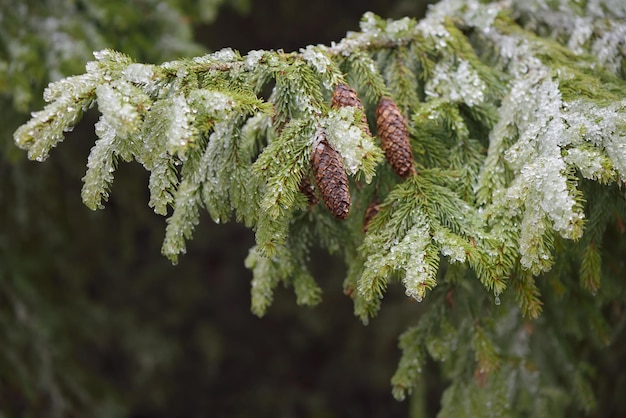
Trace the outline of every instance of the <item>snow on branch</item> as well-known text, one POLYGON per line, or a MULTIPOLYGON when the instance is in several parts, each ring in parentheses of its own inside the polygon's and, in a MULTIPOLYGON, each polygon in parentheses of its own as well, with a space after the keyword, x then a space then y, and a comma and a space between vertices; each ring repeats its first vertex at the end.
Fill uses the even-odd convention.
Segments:
MULTIPOLYGON (((52 83, 43 94, 48 105, 14 133, 15 141, 31 158, 41 162, 92 106, 102 114, 96 125, 97 139, 88 159, 82 196, 88 208, 101 208, 107 199, 118 162, 136 160, 149 172, 150 207, 168 218, 162 252, 175 263, 205 209, 216 223, 236 219, 256 231, 256 243, 245 263, 253 271, 252 310, 262 316, 271 303, 278 282, 293 285, 298 303, 314 305, 322 295, 308 268, 310 248, 316 243, 345 256, 348 272, 344 288, 363 322, 377 313, 390 280, 399 279, 407 295, 418 301, 436 293, 439 283, 458 283, 461 277, 475 281, 498 303, 511 278, 522 312, 536 317, 542 304, 533 277, 551 270, 557 255, 581 250, 572 242, 583 237, 585 287, 597 289, 600 254, 588 236, 604 229, 610 217, 596 214, 601 208, 586 204, 591 193, 608 193, 609 187, 622 187, 626 176, 626 84, 623 71, 626 10, 618 0, 596 0, 583 3, 515 0, 487 3, 474 0, 444 0, 432 6, 424 19, 387 20, 366 12, 359 32, 350 32, 336 43, 304 47, 298 51, 250 51, 246 56, 228 48, 207 55, 152 65, 137 63, 127 56, 110 50, 97 51, 83 74, 52 83), (401 177, 389 164, 400 147, 409 160, 401 177), (394 109, 394 117, 375 120, 376 106, 382 100, 394 109), (341 85, 351 101, 331 107, 333 92, 341 85), (381 146, 380 130, 386 131, 386 146, 381 146)), ((500 359, 483 327, 471 325, 477 358, 487 371, 497 371, 500 359)), ((419 365, 404 358, 394 382, 396 397, 404 397, 419 365)), ((402 341, 423 341, 411 330, 402 341)), ((611 206, 623 218, 624 204, 611 206)))

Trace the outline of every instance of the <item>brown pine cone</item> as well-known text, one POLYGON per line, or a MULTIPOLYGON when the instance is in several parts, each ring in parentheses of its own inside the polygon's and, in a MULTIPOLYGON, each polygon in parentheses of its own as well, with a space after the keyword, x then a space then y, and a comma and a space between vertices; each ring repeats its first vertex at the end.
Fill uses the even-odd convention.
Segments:
POLYGON ((318 198, 315 192, 315 187, 311 182, 308 175, 303 175, 299 188, 301 192, 306 196, 310 206, 315 206, 318 202, 318 198))
POLYGON ((311 158, 311 162, 315 177, 317 186, 323 201, 329 210, 336 218, 341 220, 346 219, 349 213, 351 203, 351 199, 349 191, 348 180, 343 164, 342 157, 328 142, 325 131, 320 130, 316 137, 311 158))
POLYGON ((378 134, 381 141, 383 151, 385 152, 387 160, 396 174, 403 178, 416 174, 411 146, 409 140, 407 122, 396 103, 391 99, 387 97, 382 97, 376 109, 376 121, 378 134))
POLYGON ((340 83, 335 88, 332 96, 331 107, 336 108, 347 106, 356 107, 360 109, 363 113, 363 117, 361 121, 363 130, 368 136, 372 136, 367 120, 364 107, 355 90, 346 84, 344 83, 340 83))
POLYGON ((374 217, 379 213, 380 209, 380 202, 375 198, 367 207, 364 214, 364 219, 362 228, 363 232, 367 232, 368 228, 369 228, 369 224, 374 217))

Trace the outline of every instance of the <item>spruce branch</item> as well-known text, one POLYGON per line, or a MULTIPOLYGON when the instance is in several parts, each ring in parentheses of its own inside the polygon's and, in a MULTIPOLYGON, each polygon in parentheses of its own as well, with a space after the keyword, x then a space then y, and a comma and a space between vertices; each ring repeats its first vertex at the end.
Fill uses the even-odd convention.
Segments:
MULTIPOLYGON (((322 292, 308 268, 310 247, 318 244, 330 251, 343 253, 348 269, 343 289, 354 301, 354 313, 365 323, 378 313, 391 279, 399 279, 407 296, 422 302, 426 313, 400 339, 402 358, 392 381, 394 397, 401 399, 410 393, 428 355, 439 362, 449 358, 454 381, 442 397, 444 415, 479 414, 484 403, 490 401, 495 415, 510 413, 513 399, 505 386, 522 387, 531 374, 507 341, 513 338, 528 353, 532 332, 523 327, 520 317, 535 319, 558 297, 580 298, 584 316, 570 334, 595 333, 598 341, 608 341, 607 323, 587 292, 578 293, 571 281, 597 295, 607 271, 602 265, 602 241, 609 224, 626 216, 623 189, 626 172, 626 87, 623 74, 623 7, 609 14, 600 8, 616 0, 595 0, 576 6, 576 2, 491 2, 444 0, 434 5, 424 19, 386 20, 366 12, 359 29, 336 43, 304 47, 297 52, 251 51, 245 55, 228 48, 210 54, 153 65, 137 63, 112 49, 97 52, 83 74, 52 83, 43 94, 48 105, 14 133, 15 142, 33 159, 42 161, 90 107, 102 113, 96 125, 97 139, 88 158, 81 198, 90 209, 99 209, 108 198, 118 160, 139 162, 149 173, 150 208, 168 218, 162 252, 174 262, 183 254, 204 209, 216 223, 236 219, 255 231, 256 242, 244 263, 252 271, 251 308, 255 315, 265 315, 279 283, 293 287, 298 305, 316 305, 322 292), (464 294, 462 304, 445 298, 444 292, 464 294), (471 341, 457 352, 451 347, 461 338, 471 341), (545 297, 538 292, 546 287, 542 275, 553 285, 545 297), (495 308, 501 297, 518 303, 495 308)), ((572 365, 567 375, 583 409, 594 407, 585 371, 572 365)), ((548 411, 547 403, 567 402, 542 397, 526 402, 524 412, 548 411)), ((533 391, 545 383, 532 382, 533 391)))
POLYGON ((539 297, 540 292, 530 271, 522 271, 515 274, 512 281, 516 291, 516 297, 520 308, 524 316, 534 319, 538 318, 541 313, 543 304, 539 297))
POLYGON ((399 339, 399 346, 403 353, 399 363, 398 368, 391 380, 393 396, 398 400, 402 400, 411 393, 416 380, 421 372, 426 360, 424 350, 424 337, 428 323, 424 318, 421 322, 421 326, 411 328, 403 333, 399 339))

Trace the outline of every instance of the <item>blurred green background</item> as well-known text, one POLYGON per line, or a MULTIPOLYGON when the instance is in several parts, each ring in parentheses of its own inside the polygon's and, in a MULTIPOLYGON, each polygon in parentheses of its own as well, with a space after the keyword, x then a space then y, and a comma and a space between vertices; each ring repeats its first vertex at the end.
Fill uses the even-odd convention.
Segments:
MULTIPOLYGON (((408 302, 399 288, 391 288, 380 316, 365 327, 352 314, 352 301, 342 294, 343 262, 320 251, 312 258, 312 268, 324 292, 323 302, 315 309, 297 308, 291 290, 279 289, 268 315, 260 320, 249 312, 251 274, 242 266, 254 234, 236 224, 216 225, 204 215, 178 266, 173 266, 159 253, 166 221, 148 208, 148 176, 138 164, 120 164, 106 209, 94 213, 81 204, 80 190, 88 153, 95 139, 93 125, 99 114, 92 110, 44 164, 31 162, 13 145, 12 132, 42 105, 41 93, 49 81, 82 72, 93 50, 109 47, 126 53, 138 61, 155 63, 229 46, 240 50, 281 48, 287 51, 341 39, 348 30, 358 30, 359 18, 368 9, 384 17, 422 16, 426 7, 422 1, 351 0, 347 1, 235 0, 106 1, 30 0, 20 2, 0 0, 0 344, 0 417, 315 417, 408 416, 414 404, 392 400, 389 381, 398 362, 397 336, 416 321, 420 305, 408 302)), ((429 416, 437 410, 443 382, 429 381, 429 416)))

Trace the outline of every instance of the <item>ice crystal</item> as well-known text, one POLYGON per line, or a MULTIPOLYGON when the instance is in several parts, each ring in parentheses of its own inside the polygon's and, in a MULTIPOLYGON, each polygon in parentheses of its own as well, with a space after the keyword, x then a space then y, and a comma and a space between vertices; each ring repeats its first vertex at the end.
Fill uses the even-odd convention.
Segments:
POLYGON ((108 200, 108 189, 114 178, 115 162, 115 142, 117 135, 114 127, 111 126, 105 118, 101 117, 95 126, 96 132, 99 138, 92 148, 88 158, 87 167, 87 171, 82 180, 84 182, 81 194, 82 199, 86 206, 93 210, 103 208, 102 202, 108 200))
POLYGON ((520 79, 512 86, 509 99, 503 106, 501 110, 503 117, 512 118, 519 131, 519 137, 516 143, 506 152, 505 157, 512 167, 519 168, 542 153, 558 154, 560 142, 564 140, 563 133, 565 127, 561 118, 561 95, 556 81, 544 79, 544 75, 539 73, 532 73, 534 75, 520 79))
POLYGON ((136 95, 137 92, 133 91, 132 86, 126 82, 120 80, 110 84, 101 84, 96 90, 98 107, 107 123, 110 126, 123 136, 127 136, 134 131, 138 129, 141 121, 140 117, 137 111, 136 105, 130 102, 130 97, 136 97, 141 95, 136 95))
POLYGON ((567 164, 572 165, 578 168, 582 176, 588 179, 603 181, 608 178, 612 178, 615 174, 612 165, 606 166, 602 165, 606 157, 597 150, 592 148, 569 148, 564 158, 567 164))
POLYGON ((301 48, 300 51, 302 58, 312 66, 320 73, 326 73, 328 69, 332 64, 330 60, 326 54, 322 52, 321 48, 314 46, 310 45, 305 48, 301 48))
POLYGON ((626 23, 621 23, 613 22, 607 25, 608 27, 604 28, 603 34, 594 41, 592 46, 591 51, 608 70, 614 73, 618 72, 622 66, 622 61, 626 55, 626 23))
POLYGON ((234 104, 234 100, 228 95, 222 92, 204 89, 199 89, 190 93, 189 100, 193 105, 195 109, 201 109, 211 115, 214 116, 222 115, 227 111, 231 109, 234 104))
POLYGON ((17 129, 14 134, 14 138, 17 145, 28 150, 29 158, 41 161, 46 159, 50 150, 59 142, 63 140, 63 133, 70 130, 78 122, 82 111, 86 110, 92 105, 94 93, 97 84, 102 81, 102 75, 98 73, 89 73, 72 77, 50 84, 44 95, 51 103, 42 110, 31 113, 32 119, 17 129))
POLYGON ((574 17, 573 20, 573 30, 569 39, 567 43, 568 48, 577 54, 582 54, 584 51, 584 46, 591 37, 593 33, 594 29, 591 19, 584 17, 574 17))
POLYGON ((132 83, 141 84, 149 84, 152 80, 155 74, 155 66, 146 64, 132 63, 123 71, 123 75, 126 80, 132 83))
POLYGON ((220 50, 215 52, 210 56, 215 60, 218 61, 231 62, 237 60, 238 56, 238 54, 231 48, 224 48, 220 50))
POLYGON ((366 12, 363 16, 360 22, 360 27, 361 31, 366 33, 375 35, 379 33, 380 29, 379 25, 380 21, 374 13, 370 12, 366 12))
POLYGON ((412 25, 412 21, 409 17, 404 17, 404 18, 397 20, 392 21, 388 23, 385 29, 387 34, 392 37, 396 37, 399 35, 405 35, 407 31, 411 29, 412 25))
POLYGON ((396 254, 398 258, 399 266, 405 270, 405 275, 402 281, 405 288, 405 294, 419 301, 421 301, 425 295, 426 289, 426 283, 430 276, 430 270, 425 260, 427 246, 430 242, 429 228, 427 224, 415 224, 407 233, 401 241, 390 249, 390 252, 396 254))
POLYGON ((526 211, 539 207, 552 219, 554 229, 567 237, 572 237, 577 233, 573 227, 582 219, 583 214, 575 210, 576 203, 567 186, 567 180, 565 175, 566 165, 561 155, 561 147, 569 143, 571 136, 567 135, 561 112, 562 103, 558 83, 545 77, 540 71, 519 80, 511 89, 510 96, 501 108, 501 116, 515 119, 519 135, 516 143, 505 152, 505 157, 511 166, 517 170, 519 174, 507 193, 508 199, 512 202, 525 201, 526 211))
POLYGON ((250 50, 246 56, 245 61, 246 70, 251 71, 255 70, 257 66, 266 53, 265 51, 261 50, 250 50))
POLYGON ((161 250, 163 254, 170 258, 175 265, 178 260, 178 254, 186 254, 186 240, 191 238, 194 227, 198 224, 199 218, 199 183, 191 181, 188 179, 183 179, 176 191, 174 210, 171 217, 167 221, 166 233, 161 250))
POLYGON ((567 111, 562 116, 564 121, 570 126, 570 131, 577 133, 576 137, 589 143, 604 149, 622 177, 626 176, 626 135, 624 131, 626 124, 622 116, 626 111, 626 100, 617 101, 604 108, 591 105, 586 100, 576 100, 567 104, 567 111))
POLYGON ((202 192, 204 201, 211 216, 214 221, 219 223, 223 218, 227 218, 230 214, 229 191, 231 194, 235 191, 230 191, 232 180, 232 163, 228 158, 231 154, 232 139, 234 127, 234 121, 230 118, 226 118, 219 121, 214 127, 213 131, 209 137, 208 143, 199 166, 199 170, 196 174, 198 181, 202 181, 204 185, 202 192))
POLYGON ((551 264, 547 262, 551 257, 549 250, 544 244, 544 236, 546 232, 546 225, 543 212, 536 206, 529 202, 523 217, 521 228, 521 234, 519 239, 520 263, 523 268, 529 270, 534 274, 539 274, 540 272, 549 270, 551 264))
POLYGON ((433 240, 440 246, 440 251, 443 256, 449 257, 450 262, 453 263, 458 262, 463 264, 466 260, 466 252, 461 238, 452 234, 446 234, 443 230, 438 229, 433 236, 433 240))
POLYGON ((113 51, 108 49, 103 49, 105 50, 95 51, 93 53, 94 58, 98 61, 102 61, 107 59, 113 56, 114 52, 113 51))
POLYGON ((489 4, 483 4, 477 1, 474 0, 470 1, 466 1, 467 5, 464 12, 463 19, 466 22, 484 32, 490 32, 493 26, 493 24, 499 12, 503 9, 504 5, 500 2, 496 2, 489 4))
POLYGON ((598 0, 586 2, 583 8, 573 6, 573 2, 565 1, 552 2, 516 0, 512 2, 513 8, 528 20, 527 26, 534 29, 538 26, 543 27, 551 32, 553 36, 567 39, 567 46, 575 53, 591 52, 605 68, 614 73, 618 73, 622 66, 622 60, 626 54, 626 25, 623 21, 626 17, 626 4, 621 0, 598 0))
POLYGON ((77 100, 87 92, 85 91, 92 90, 101 79, 100 74, 83 74, 85 75, 69 77, 49 84, 44 90, 43 97, 46 102, 52 102, 61 98, 68 100, 77 100))
POLYGON ((621 0, 588 0, 586 11, 590 14, 596 17, 602 18, 606 18, 615 17, 619 19, 626 19, 626 4, 621 0))
POLYGON ((566 179, 563 174, 565 163, 562 158, 539 157, 532 163, 525 165, 511 187, 507 191, 508 199, 515 202, 523 202, 526 212, 540 209, 549 216, 553 223, 553 228, 565 237, 572 238, 578 233, 573 227, 583 218, 583 214, 575 210, 576 203, 567 186, 566 179))
MULTIPOLYGON (((407 221, 410 226, 399 238, 396 234, 394 239, 385 242, 382 248, 369 256, 365 263, 365 269, 358 285, 358 291, 367 298, 372 296, 372 288, 377 281, 385 280, 390 271, 396 270, 403 273, 403 281, 406 295, 412 297, 418 301, 422 300, 428 287, 432 287, 435 273, 427 261, 428 248, 431 244, 430 227, 427 217, 420 210, 415 210, 407 221)), ((366 235, 364 246, 378 245, 380 238, 376 234, 366 235)))
POLYGON ((187 145, 193 141, 196 133, 192 125, 192 113, 185 97, 179 94, 173 97, 171 101, 171 108, 170 123, 168 135, 168 149, 171 154, 178 153, 183 159, 187 145))
POLYGON ((471 68, 470 63, 464 60, 458 60, 457 64, 450 60, 443 60, 438 63, 434 71, 433 77, 429 79, 425 87, 425 94, 431 97, 441 97, 453 101, 462 101, 470 107, 476 105, 481 104, 484 100, 484 93, 486 86, 484 82, 475 70, 471 68))

